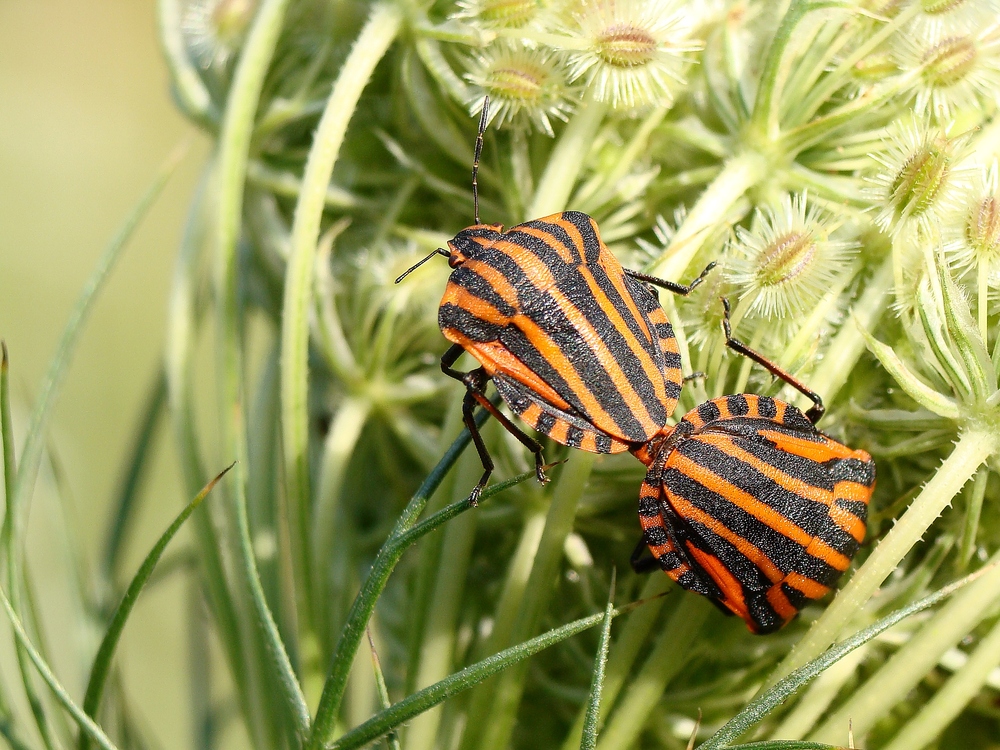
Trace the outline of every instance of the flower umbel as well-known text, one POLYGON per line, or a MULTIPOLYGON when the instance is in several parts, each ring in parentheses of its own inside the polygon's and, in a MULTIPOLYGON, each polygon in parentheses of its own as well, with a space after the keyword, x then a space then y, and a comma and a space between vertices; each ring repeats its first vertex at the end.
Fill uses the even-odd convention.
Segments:
POLYGON ((739 291, 740 300, 748 300, 749 311, 767 317, 788 317, 803 313, 820 299, 843 269, 850 250, 858 246, 855 242, 833 239, 832 235, 839 226, 827 213, 815 205, 807 205, 807 196, 803 194, 792 196, 785 194, 776 209, 769 207, 758 209, 751 229, 737 228, 735 241, 731 243, 727 278, 739 291))
POLYGON ((225 65, 242 44, 244 35, 256 9, 256 0, 195 0, 188 5, 184 16, 183 27, 192 51, 205 67, 225 65))
POLYGON ((965 170, 961 165, 961 139, 949 137, 945 131, 917 119, 889 127, 885 151, 871 156, 882 167, 869 181, 873 184, 866 191, 877 213, 873 221, 884 231, 894 235, 905 229, 919 228, 931 236, 936 233, 941 216, 957 207, 960 193, 965 184, 965 170))
POLYGON ((583 0, 566 21, 564 31, 571 37, 583 37, 587 43, 586 48, 569 50, 571 80, 584 78, 598 100, 611 102, 613 107, 631 109, 648 104, 669 105, 673 102, 675 88, 683 82, 682 70, 687 63, 689 54, 701 48, 701 43, 689 38, 690 26, 683 8, 672 0, 583 0))
POLYGON ((992 99, 995 106, 1000 88, 1000 25, 994 23, 982 31, 944 35, 939 29, 927 35, 909 34, 901 35, 901 46, 898 56, 902 70, 919 70, 919 76, 915 80, 916 95, 915 110, 918 114, 929 112, 938 118, 946 118, 956 111, 966 109, 973 111, 981 107, 981 103, 992 99))
POLYGON ((505 28, 522 28, 535 18, 539 9, 539 0, 459 0, 458 6, 460 10, 455 16, 470 19, 489 29, 505 28))
MULTIPOLYGON (((572 105, 570 95, 561 69, 550 52, 538 49, 530 49, 518 43, 501 41, 489 47, 473 61, 467 79, 491 97, 491 120, 496 120, 498 125, 519 120, 530 121, 551 137, 553 133, 550 117, 564 120, 572 105)), ((482 97, 477 97, 470 105, 470 112, 476 114, 482 109, 482 97)))

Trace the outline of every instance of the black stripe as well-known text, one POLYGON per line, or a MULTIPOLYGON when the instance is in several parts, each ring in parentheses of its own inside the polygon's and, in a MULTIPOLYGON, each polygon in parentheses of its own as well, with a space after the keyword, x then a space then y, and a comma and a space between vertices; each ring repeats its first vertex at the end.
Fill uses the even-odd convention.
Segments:
POLYGON ((612 448, 612 439, 610 435, 602 432, 596 432, 596 449, 598 453, 610 453, 612 448))
POLYGON ((580 428, 574 425, 569 425, 565 442, 566 445, 570 447, 579 448, 584 436, 584 431, 580 428))
POLYGON ((665 571, 674 570, 682 566, 684 563, 680 556, 674 551, 670 551, 656 558, 661 568, 665 571))
POLYGON ((669 542, 669 538, 665 530, 659 526, 652 526, 644 529, 644 539, 647 544, 651 546, 661 546, 665 545, 669 542))
POLYGON ((517 310, 505 300, 492 286, 486 279, 465 264, 453 271, 449 279, 450 282, 462 288, 496 308, 500 314, 506 317, 511 317, 516 314, 517 310))
POLYGON ((863 522, 867 522, 867 513, 868 507, 866 503, 859 501, 840 499, 835 499, 835 504, 858 518, 863 522))
POLYGON ((774 418, 777 413, 777 409, 773 399, 766 396, 758 396, 758 411, 761 416, 767 418, 774 418))
POLYGON ((746 602, 749 615, 755 626, 756 632, 763 635, 777 631, 783 626, 784 620, 778 616, 767 599, 765 593, 749 596, 746 602))
POLYGON ((588 264, 597 263, 600 257, 601 249, 601 242, 588 215, 578 211, 564 211, 562 215, 562 219, 574 225, 580 233, 583 241, 584 257, 588 264))
POLYGON ((731 415, 736 417, 741 416, 745 416, 749 410, 749 406, 747 401, 743 394, 736 394, 727 397, 727 406, 731 415))
MULTIPOLYGON (((839 572, 822 562, 806 554, 804 547, 745 511, 733 502, 701 485, 693 478, 675 469, 668 468, 664 477, 664 484, 673 493, 691 503, 731 531, 754 545, 783 573, 796 571, 816 580, 826 581, 830 575, 839 576, 839 572)), ((714 545, 710 539, 704 539, 704 544, 715 554, 714 545)), ((742 578, 737 576, 741 583, 753 583, 742 578)), ((712 533, 712 539, 723 539, 712 533)), ((748 563, 757 565, 740 554, 748 563)), ((694 525, 698 523, 684 517, 694 525)))
POLYGON ((873 461, 866 462, 853 458, 845 459, 832 459, 823 464, 827 469, 834 480, 848 480, 869 487, 874 487, 876 476, 876 469, 873 461))
POLYGON ((479 342, 489 342, 498 340, 505 328, 480 319, 467 310, 451 303, 445 303, 439 307, 438 316, 439 327, 443 330, 452 329, 459 331, 469 339, 479 342))
MULTIPOLYGON (((850 537, 832 522, 825 504, 799 495, 784 488, 749 464, 694 436, 680 444, 676 449, 699 465, 711 471, 778 512, 812 536, 819 536, 829 543, 841 536, 850 537)), ((760 440, 755 441, 733 438, 735 444, 762 459, 772 466, 781 463, 781 457, 789 457, 760 440)), ((818 463, 809 462, 802 465, 803 471, 791 475, 809 484, 831 491, 833 486, 818 463)), ((841 545, 833 544, 837 549, 841 545)))
POLYGON ((699 416, 706 424, 717 420, 721 417, 721 413, 717 405, 711 401, 700 404, 697 408, 699 416))
POLYGON ((659 515, 660 511, 659 503, 657 498, 641 495, 639 499, 638 508, 638 512, 640 516, 649 517, 659 515))
MULTIPOLYGON (((539 220, 533 220, 511 228, 505 235, 505 239, 510 239, 513 233, 524 234, 521 230, 527 227, 548 234, 553 245, 560 245, 567 250, 574 264, 584 263, 584 257, 581 253, 581 248, 577 247, 563 228, 557 225, 539 220)), ((551 247, 549 252, 558 253, 557 247, 551 247)), ((564 262, 561 257, 556 260, 564 262)))
POLYGON ((781 590, 788 599, 792 606, 799 610, 810 600, 804 593, 786 583, 781 583, 781 590))
POLYGON ((669 379, 665 384, 665 393, 667 398, 676 402, 679 398, 681 393, 681 383, 669 379))
MULTIPOLYGON (((621 394, 587 343, 549 294, 541 292, 526 276, 522 268, 506 254, 495 252, 487 261, 517 289, 522 312, 543 329, 561 351, 567 356, 587 388, 615 422, 624 437, 630 440, 640 441, 648 437, 621 394)), ((521 330, 512 325, 504 328, 500 340, 511 352, 545 380, 592 423, 594 419, 548 361, 529 343, 521 330)), ((541 242, 526 235, 520 235, 536 242, 541 242)), ((593 299, 588 290, 585 299, 593 299)), ((657 404, 662 415, 662 405, 657 404)), ((610 329, 610 321, 605 326, 610 329)))
POLYGON ((554 427, 556 423, 556 418, 552 415, 544 411, 539 417, 536 424, 536 429, 544 434, 548 435, 554 427))

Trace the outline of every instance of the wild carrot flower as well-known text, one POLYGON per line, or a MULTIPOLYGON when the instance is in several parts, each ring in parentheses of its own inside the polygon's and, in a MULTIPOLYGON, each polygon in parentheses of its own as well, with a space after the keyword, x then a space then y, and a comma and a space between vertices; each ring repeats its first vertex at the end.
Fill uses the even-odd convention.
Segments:
POLYGON ((989 169, 982 168, 971 191, 967 194, 968 198, 946 223, 950 230, 945 249, 960 268, 984 266, 990 270, 1000 270, 1000 177, 997 164, 995 160, 989 169))
POLYGON ((894 235, 905 229, 919 229, 929 236, 937 234, 940 218, 948 212, 954 210, 965 182, 965 168, 961 166, 963 139, 951 137, 942 129, 918 120, 911 120, 891 125, 887 132, 884 151, 871 156, 881 167, 869 180, 870 186, 866 191, 876 213, 873 221, 884 231, 894 235))
POLYGON ((737 228, 735 241, 730 242, 727 278, 738 289, 741 300, 748 300, 748 311, 767 317, 789 318, 805 312, 820 299, 846 265, 844 261, 857 243, 832 237, 840 225, 815 204, 809 206, 806 194, 792 195, 785 194, 777 207, 757 209, 751 229, 737 228))
POLYGON ((938 118, 947 118, 956 110, 982 111, 982 103, 991 103, 994 108, 1000 97, 1000 26, 995 21, 982 30, 947 34, 938 26, 926 35, 913 33, 899 35, 898 59, 902 70, 919 72, 913 85, 916 93, 915 110, 919 115, 928 112, 938 118))
POLYGON ((563 30, 569 37, 585 39, 586 45, 567 50, 570 66, 570 80, 584 79, 598 100, 610 102, 614 108, 632 109, 647 104, 670 105, 675 91, 684 81, 683 70, 688 62, 689 54, 701 48, 701 43, 689 37, 691 26, 684 8, 673 0, 582 0, 564 19, 563 30))
MULTIPOLYGON (((530 122, 549 135, 553 135, 551 118, 565 119, 572 106, 572 97, 561 68, 551 52, 544 49, 531 49, 518 42, 501 40, 493 44, 471 61, 467 79, 491 97, 491 119, 501 125, 507 122, 530 122)), ((470 110, 474 115, 482 109, 482 97, 477 97, 470 105, 470 110)))
POLYGON ((194 0, 188 5, 183 21, 183 27, 191 51, 204 67, 223 66, 240 48, 243 38, 256 9, 256 0, 194 0))
POLYGON ((459 11, 454 15, 459 18, 465 18, 488 29, 509 28, 513 29, 522 28, 537 19, 541 6, 540 0, 459 0, 458 5, 459 11))

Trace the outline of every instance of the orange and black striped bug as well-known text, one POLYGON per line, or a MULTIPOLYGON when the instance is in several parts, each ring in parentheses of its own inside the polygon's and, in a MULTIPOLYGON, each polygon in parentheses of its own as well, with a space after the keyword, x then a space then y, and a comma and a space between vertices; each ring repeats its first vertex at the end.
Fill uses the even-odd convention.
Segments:
POLYGON ((714 266, 714 262, 687 287, 623 268, 602 241, 595 220, 580 212, 568 211, 520 224, 505 231, 501 224, 480 224, 477 177, 490 100, 484 100, 475 147, 472 182, 476 224, 460 231, 444 249, 438 248, 399 277, 397 282, 436 254, 445 255, 453 268, 439 310, 439 326, 452 345, 441 358, 442 371, 466 385, 463 415, 484 466, 484 474, 469 497, 474 505, 495 468, 472 416, 478 403, 534 454, 538 481, 546 482, 541 445, 522 431, 487 398, 484 390, 491 379, 503 401, 531 427, 561 444, 596 453, 619 453, 645 443, 661 432, 676 405, 682 382, 680 357, 674 333, 652 287, 658 287, 686 296, 714 266), (466 373, 452 367, 464 351, 479 361, 479 367, 466 373))
POLYGON ((808 601, 824 597, 847 568, 865 536, 868 503, 875 485, 875 464, 868 453, 850 448, 817 430, 815 424, 825 411, 820 396, 730 335, 728 301, 725 305, 724 328, 728 347, 754 360, 810 398, 815 405, 805 413, 778 399, 750 394, 727 395, 702 404, 633 453, 649 467, 640 492, 639 517, 645 534, 631 560, 635 569, 660 567, 683 588, 706 595, 722 608, 741 617, 753 633, 770 633, 785 625, 808 601), (639 559, 644 544, 654 557, 639 559))

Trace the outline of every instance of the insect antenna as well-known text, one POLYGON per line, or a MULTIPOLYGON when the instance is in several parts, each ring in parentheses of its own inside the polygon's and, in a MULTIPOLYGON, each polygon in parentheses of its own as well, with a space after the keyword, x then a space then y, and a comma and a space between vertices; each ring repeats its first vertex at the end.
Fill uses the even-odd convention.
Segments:
POLYGON ((483 146, 484 133, 488 123, 489 106, 490 100, 488 96, 484 96, 483 104, 474 151, 474 158, 472 170, 472 187, 474 203, 475 224, 480 224, 479 211, 478 184, 477 180, 481 154, 483 146))
POLYGON ((450 253, 442 248, 437 248, 422 259, 413 265, 398 277, 394 280, 396 284, 400 283, 403 279, 416 269, 421 266, 433 257, 433 256, 438 254, 446 257, 450 257, 450 253))

